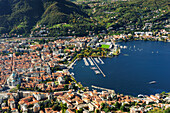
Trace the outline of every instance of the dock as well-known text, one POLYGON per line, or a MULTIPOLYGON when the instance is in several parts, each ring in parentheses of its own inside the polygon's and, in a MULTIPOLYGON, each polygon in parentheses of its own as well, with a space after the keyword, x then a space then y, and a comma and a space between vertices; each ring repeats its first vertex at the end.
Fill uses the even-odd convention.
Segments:
POLYGON ((97 58, 100 60, 101 64, 105 64, 104 63, 100 57, 97 58))
POLYGON ((88 63, 86 58, 83 58, 84 62, 86 66, 89 66, 89 63, 88 63))
POLYGON ((71 63, 68 67, 68 69, 73 69, 73 65, 76 63, 77 59, 75 61, 71 63))
POLYGON ((105 90, 111 92, 115 94, 115 91, 110 89, 99 87, 92 85, 91 86, 91 87, 96 89, 105 90))
POLYGON ((97 63, 100 63, 98 59, 96 58, 94 58, 97 63))
POLYGON ((94 64, 90 58, 87 58, 91 65, 94 66, 94 64))
POLYGON ((97 64, 93 59, 94 58, 91 58, 97 67, 100 71, 103 76, 105 77, 106 76, 97 64))

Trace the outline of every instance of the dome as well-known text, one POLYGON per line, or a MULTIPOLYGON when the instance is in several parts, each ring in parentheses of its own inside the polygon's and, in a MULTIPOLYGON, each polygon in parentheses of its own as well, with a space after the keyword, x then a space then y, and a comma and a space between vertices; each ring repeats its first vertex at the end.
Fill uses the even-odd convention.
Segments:
POLYGON ((16 76, 15 72, 12 72, 11 77, 13 78, 17 77, 16 76))
POLYGON ((15 76, 15 72, 12 72, 12 76, 14 77, 15 76))

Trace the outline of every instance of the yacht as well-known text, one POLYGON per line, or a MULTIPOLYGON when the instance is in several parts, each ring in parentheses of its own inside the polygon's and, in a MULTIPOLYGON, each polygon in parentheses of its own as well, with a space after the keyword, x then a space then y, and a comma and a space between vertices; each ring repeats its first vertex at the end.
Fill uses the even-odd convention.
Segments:
POLYGON ((157 81, 153 81, 149 82, 149 84, 155 84, 156 82, 157 81))

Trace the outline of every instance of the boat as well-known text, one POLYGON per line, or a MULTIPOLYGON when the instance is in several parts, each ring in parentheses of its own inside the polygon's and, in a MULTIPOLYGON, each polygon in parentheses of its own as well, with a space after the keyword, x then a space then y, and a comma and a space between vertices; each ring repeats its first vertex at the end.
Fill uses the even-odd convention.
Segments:
POLYGON ((140 94, 139 93, 138 98, 144 98, 144 95, 140 94))
POLYGON ((130 56, 127 54, 122 54, 125 56, 130 56))
POLYGON ((101 73, 97 70, 95 70, 96 75, 97 74, 99 74, 101 73))
POLYGON ((153 81, 149 82, 149 84, 155 84, 156 82, 157 81, 153 81))
POLYGON ((94 70, 94 69, 98 69, 95 67, 89 67, 94 70))
POLYGON ((73 71, 70 75, 74 76, 74 75, 73 71))

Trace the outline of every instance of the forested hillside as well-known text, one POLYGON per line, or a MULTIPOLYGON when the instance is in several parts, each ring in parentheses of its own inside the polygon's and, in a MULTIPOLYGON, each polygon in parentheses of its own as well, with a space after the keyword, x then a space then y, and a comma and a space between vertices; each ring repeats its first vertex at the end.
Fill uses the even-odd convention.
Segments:
POLYGON ((0 0, 0 33, 5 33, 7 32, 12 33, 25 34, 30 33, 30 30, 35 26, 38 21, 39 24, 52 25, 58 23, 66 22, 69 20, 70 14, 77 16, 86 16, 87 18, 87 15, 83 12, 81 10, 78 6, 71 2, 64 0, 0 0))
POLYGON ((0 0, 0 34, 5 33, 13 34, 11 33, 22 34, 27 36, 31 33, 34 36, 56 36, 71 35, 82 36, 92 34, 97 35, 95 34, 104 33, 112 34, 119 33, 132 33, 136 31, 151 31, 156 32, 161 29, 169 30, 167 26, 170 22, 170 0, 132 0, 128 1, 100 0, 73 0, 69 1, 65 0, 0 0))

